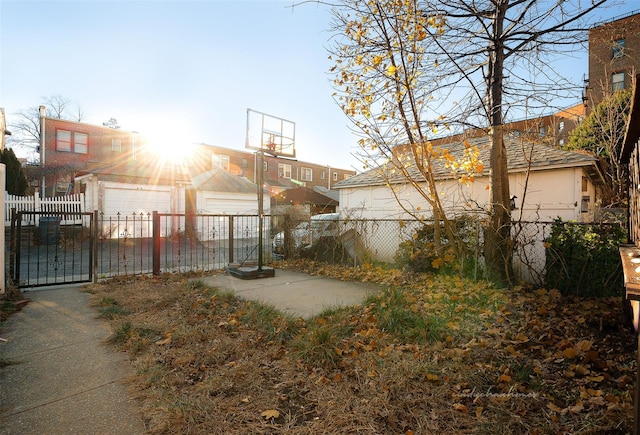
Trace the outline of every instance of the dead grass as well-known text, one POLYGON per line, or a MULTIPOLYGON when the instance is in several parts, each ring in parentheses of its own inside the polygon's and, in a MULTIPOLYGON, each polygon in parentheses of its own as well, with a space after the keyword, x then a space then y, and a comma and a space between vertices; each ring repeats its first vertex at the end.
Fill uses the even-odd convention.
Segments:
POLYGON ((550 433, 629 433, 633 420, 633 381, 635 374, 635 337, 622 325, 619 299, 583 300, 564 298, 554 291, 501 290, 455 278, 424 276, 410 277, 373 268, 344 270, 311 264, 303 269, 344 278, 384 282, 387 288, 358 307, 329 310, 307 321, 288 317, 271 307, 239 299, 230 293, 206 287, 201 282, 173 276, 107 282, 89 287, 97 310, 109 307, 107 319, 112 323, 114 346, 129 354, 137 374, 130 380, 132 393, 141 402, 149 433, 301 434, 550 433))

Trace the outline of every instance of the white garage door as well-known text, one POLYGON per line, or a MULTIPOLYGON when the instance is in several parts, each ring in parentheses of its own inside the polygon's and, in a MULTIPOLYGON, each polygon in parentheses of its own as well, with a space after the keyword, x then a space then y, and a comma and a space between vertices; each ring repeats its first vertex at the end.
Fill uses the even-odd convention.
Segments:
POLYGON ((157 188, 152 190, 147 188, 137 188, 111 187, 105 186, 103 208, 105 216, 115 216, 118 212, 121 216, 144 213, 145 214, 157 211, 160 213, 169 213, 171 204, 171 195, 168 187, 165 189, 157 188))

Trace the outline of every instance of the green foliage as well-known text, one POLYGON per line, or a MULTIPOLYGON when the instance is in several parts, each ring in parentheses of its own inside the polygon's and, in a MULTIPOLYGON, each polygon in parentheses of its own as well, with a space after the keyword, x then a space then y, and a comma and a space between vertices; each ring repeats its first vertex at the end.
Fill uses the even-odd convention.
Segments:
POLYGON ((600 157, 607 158, 615 158, 614 151, 621 149, 630 108, 631 91, 627 90, 615 93, 597 105, 578 127, 571 131, 566 148, 570 150, 580 149, 592 152, 600 157))
POLYGON ((0 152, 0 162, 6 165, 6 184, 5 189, 9 194, 16 195, 24 195, 28 186, 27 180, 20 162, 15 155, 12 149, 6 149, 0 152))
POLYGON ((626 229, 616 224, 583 224, 564 222, 558 217, 554 223, 549 237, 545 240, 546 256, 546 279, 547 287, 559 289, 563 295, 572 295, 584 297, 617 295, 623 287, 623 276, 619 252, 619 245, 625 242, 627 238, 626 229))
POLYGON ((418 230, 414 232, 411 239, 401 242, 396 253, 396 264, 401 267, 406 267, 410 270, 417 273, 430 272, 453 273, 462 271, 466 273, 471 269, 472 263, 471 253, 473 243, 476 239, 476 227, 475 222, 471 217, 461 216, 453 219, 454 231, 465 246, 463 255, 455 255, 455 250, 451 242, 444 233, 444 228, 441 224, 442 237, 440 241, 443 247, 443 255, 438 255, 436 251, 434 228, 433 222, 424 223, 418 230))

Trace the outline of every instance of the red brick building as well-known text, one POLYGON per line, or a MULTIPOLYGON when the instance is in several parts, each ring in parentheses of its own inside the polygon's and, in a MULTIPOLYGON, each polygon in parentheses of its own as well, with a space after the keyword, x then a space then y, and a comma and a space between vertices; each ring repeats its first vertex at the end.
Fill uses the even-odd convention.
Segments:
MULTIPOLYGON (((264 181, 273 196, 287 189, 302 187, 326 189, 331 189, 332 185, 355 174, 355 170, 343 169, 281 157, 276 157, 265 154, 263 163, 264 171, 264 181)), ((243 176, 255 183, 257 179, 256 169, 258 157, 254 151, 233 149, 203 144, 194 145, 194 151, 191 166, 206 170, 212 169, 210 165, 218 167, 234 174, 243 176)))
POLYGON ((38 176, 40 187, 45 196, 52 196, 63 195, 73 190, 73 181, 76 174, 95 167, 127 162, 136 158, 136 153, 142 149, 142 139, 136 133, 100 126, 47 117, 41 109, 41 142, 39 147, 40 157, 40 164, 38 176))
POLYGON ((633 85, 633 80, 640 64, 640 12, 631 13, 597 25, 589 30, 589 46, 588 77, 585 95, 585 102, 589 111, 599 103, 606 96, 618 90, 631 89, 633 85))

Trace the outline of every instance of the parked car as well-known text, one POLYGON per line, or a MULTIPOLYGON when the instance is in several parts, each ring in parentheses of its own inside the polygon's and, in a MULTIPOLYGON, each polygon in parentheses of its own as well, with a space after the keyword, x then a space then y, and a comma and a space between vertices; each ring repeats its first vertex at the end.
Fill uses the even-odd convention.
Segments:
MULTIPOLYGON (((302 222, 291 230, 292 246, 294 250, 300 250, 311 246, 322 237, 338 235, 338 225, 339 213, 329 213, 325 214, 320 214, 312 216, 309 221, 302 222)), ((285 240, 285 231, 276 234, 273 240, 272 245, 273 253, 280 255, 284 254, 285 240)))

